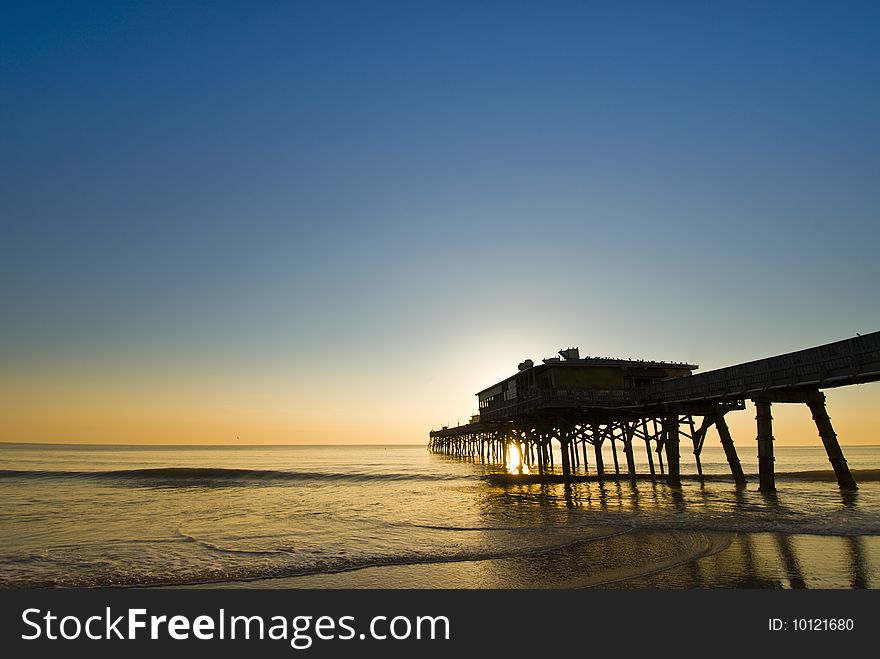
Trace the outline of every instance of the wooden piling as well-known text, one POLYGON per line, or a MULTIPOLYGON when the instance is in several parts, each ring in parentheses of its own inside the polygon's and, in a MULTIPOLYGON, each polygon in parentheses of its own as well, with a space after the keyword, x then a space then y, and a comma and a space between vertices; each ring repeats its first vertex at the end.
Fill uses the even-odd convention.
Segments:
POLYGON ((569 440, 565 437, 563 432, 558 432, 558 439, 560 446, 561 461, 563 477, 567 478, 571 476, 570 453, 569 448, 569 440))
POLYGON ((537 445, 536 447, 537 451, 539 474, 544 474, 546 471, 545 454, 543 434, 535 433, 535 437, 537 445))
POLYGON ((746 486, 746 479, 731 436, 723 413, 718 413, 715 418, 715 425, 733 477, 736 484, 741 487, 746 486))
POLYGON ((667 484, 674 486, 680 486, 679 455, 679 421, 677 413, 665 416, 663 421, 664 429, 664 441, 668 465, 667 484))
POLYGON ((776 489, 775 485, 774 454, 772 426, 771 402, 755 401, 756 410, 759 480, 759 490, 766 492, 774 492, 776 489))
POLYGON ((620 472, 619 466, 618 457, 616 446, 616 439, 612 428, 610 431, 610 438, 612 450, 613 462, 614 462, 615 474, 619 476, 620 472))
POLYGON ((627 463, 628 475, 634 480, 636 476, 636 470, 633 452, 632 443, 635 432, 635 425, 631 425, 627 423, 625 426, 624 445, 624 450, 627 463))
POLYGON ((602 443, 604 438, 598 433, 596 431, 597 429, 594 425, 593 439, 594 451, 596 459, 596 466, 598 478, 601 482, 604 478, 604 462, 601 449, 602 443))
POLYGON ((807 403, 815 423, 838 482, 839 488, 853 490, 858 489, 849 469, 826 409, 824 394, 818 393, 817 400, 807 403))
POLYGON ((583 460, 584 473, 587 474, 589 473, 588 464, 588 460, 587 443, 586 438, 581 431, 579 434, 581 445, 583 460))
POLYGON ((650 443, 650 437, 648 433, 647 424, 647 419, 642 419, 642 430, 646 447, 647 459, 648 460, 650 473, 652 477, 655 476, 655 469, 653 459, 652 451, 650 443))

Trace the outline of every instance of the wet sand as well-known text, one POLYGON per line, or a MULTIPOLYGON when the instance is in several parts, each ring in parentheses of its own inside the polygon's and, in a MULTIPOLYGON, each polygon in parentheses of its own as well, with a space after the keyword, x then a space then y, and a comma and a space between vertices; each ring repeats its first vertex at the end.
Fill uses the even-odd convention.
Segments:
POLYGON ((830 536, 684 531, 621 531, 618 535, 575 544, 538 555, 486 560, 371 567, 347 572, 218 584, 211 584, 211 588, 495 588, 538 589, 571 588, 826 588, 839 589, 880 587, 880 536, 830 536))

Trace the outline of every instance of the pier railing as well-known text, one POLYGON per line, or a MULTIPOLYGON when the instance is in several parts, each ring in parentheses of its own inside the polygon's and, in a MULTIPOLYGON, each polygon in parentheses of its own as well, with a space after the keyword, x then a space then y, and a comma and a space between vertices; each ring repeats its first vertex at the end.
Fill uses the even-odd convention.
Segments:
POLYGON ((719 401, 745 398, 764 392, 799 389, 821 389, 880 380, 880 331, 833 343, 685 377, 644 386, 635 390, 635 404, 640 405, 675 402, 700 401, 719 401))

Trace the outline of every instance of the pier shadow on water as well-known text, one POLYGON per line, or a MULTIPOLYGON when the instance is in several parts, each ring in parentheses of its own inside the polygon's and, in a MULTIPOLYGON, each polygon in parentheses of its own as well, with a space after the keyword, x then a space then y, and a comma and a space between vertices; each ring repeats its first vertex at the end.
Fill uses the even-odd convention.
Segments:
POLYGON ((584 539, 523 560, 493 562, 491 577, 521 587, 691 588, 696 587, 756 588, 878 588, 880 537, 848 534, 846 528, 829 525, 843 510, 860 520, 859 493, 827 491, 821 499, 811 495, 809 484, 770 493, 719 482, 687 483, 679 488, 647 480, 614 479, 598 482, 504 484, 489 487, 481 499, 482 513, 488 521, 513 509, 522 518, 541 517, 544 533, 568 527, 584 529, 584 539))

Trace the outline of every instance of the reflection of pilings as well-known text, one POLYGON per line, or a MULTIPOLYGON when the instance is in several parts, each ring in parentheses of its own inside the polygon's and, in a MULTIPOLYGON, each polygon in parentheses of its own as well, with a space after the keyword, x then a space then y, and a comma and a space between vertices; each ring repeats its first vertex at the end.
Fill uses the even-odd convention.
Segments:
MULTIPOLYGON (((759 580, 755 550, 752 543, 752 537, 750 533, 740 533, 737 535, 743 554, 743 559, 742 563, 744 567, 743 571, 746 578, 747 585, 752 588, 759 580)), ((737 498, 742 503, 741 497, 737 498)))
POLYGON ((775 479, 771 407, 770 402, 755 401, 756 410, 759 477, 759 490, 767 492, 775 492, 775 479))
POLYGON ((828 415, 825 406, 823 394, 818 394, 822 398, 807 403, 824 445, 827 454, 835 473, 840 489, 858 489, 851 474, 828 415))
POLYGON ((781 557, 785 566, 788 577, 789 575, 790 584, 793 589, 802 589, 806 588, 806 583, 789 537, 784 534, 775 534, 781 557))
POLYGON ((866 556, 863 545, 863 538, 856 536, 851 536, 846 538, 849 550, 850 560, 851 584, 853 588, 864 589, 869 587, 866 556))
POLYGON ((564 499, 566 503, 567 508, 575 508, 575 502, 572 495, 572 485, 566 481, 563 485, 563 489, 564 499))

